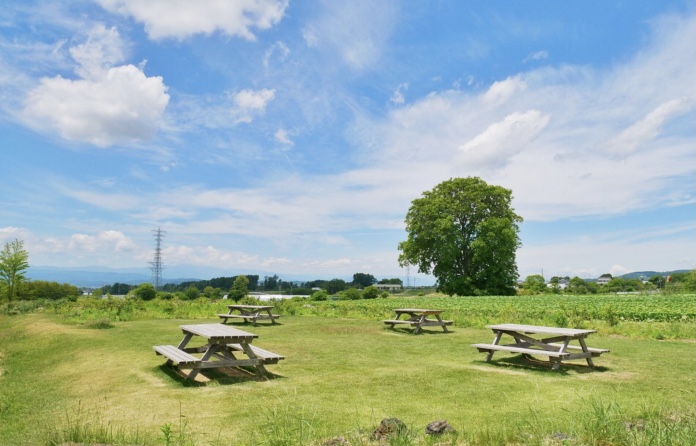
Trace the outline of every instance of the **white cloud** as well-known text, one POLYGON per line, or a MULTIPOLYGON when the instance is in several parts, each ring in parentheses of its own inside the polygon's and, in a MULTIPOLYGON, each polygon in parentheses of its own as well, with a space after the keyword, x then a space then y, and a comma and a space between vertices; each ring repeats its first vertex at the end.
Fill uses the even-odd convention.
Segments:
POLYGON ((69 50, 78 64, 76 71, 80 79, 67 79, 60 76, 44 78, 28 93, 24 104, 23 115, 29 124, 37 128, 48 127, 58 132, 64 139, 87 142, 100 147, 149 139, 153 136, 159 127, 162 115, 170 99, 161 77, 147 77, 141 69, 132 65, 110 66, 123 58, 122 45, 115 29, 107 29, 98 24, 90 34, 86 43, 73 47, 69 50))
POLYGON ((462 162, 490 168, 502 166, 508 164, 510 158, 520 152, 537 138, 547 125, 549 121, 549 115, 543 115, 537 110, 530 110, 523 113, 515 112, 505 117, 502 121, 493 123, 483 132, 459 147, 463 157, 462 162))
POLYGON ((350 2, 322 2, 318 19, 310 23, 303 29, 302 34, 307 46, 324 50, 327 58, 337 55, 350 68, 360 71, 368 69, 375 64, 380 63, 384 48, 396 22, 397 12, 392 2, 375 2, 367 0, 354 0, 350 2))
POLYGON ((114 27, 107 29, 103 24, 97 24, 89 33, 86 42, 69 48, 69 52, 72 57, 79 65, 76 70, 77 74, 85 79, 98 79, 103 77, 105 71, 117 64, 125 61, 125 54, 124 45, 118 31, 114 27))
POLYGON ((20 240, 24 240, 29 234, 27 230, 23 228, 14 227, 8 226, 10 227, 0 227, 0 243, 4 244, 12 241, 16 239, 20 240))
POLYGON ((506 102, 516 93, 525 91, 527 87, 526 83, 518 76, 514 77, 511 77, 501 81, 494 82, 482 98, 485 104, 493 106, 497 106, 506 102))
POLYGON ((625 156, 634 152, 639 149, 642 144, 648 143, 656 138, 659 134, 665 122, 674 117, 678 117, 693 109, 693 104, 685 97, 681 97, 661 104, 647 114, 644 118, 630 126, 608 143, 607 152, 620 156, 625 156))
POLYGON ((256 91, 245 89, 234 95, 234 103, 236 104, 240 111, 255 111, 264 110, 268 102, 273 99, 275 92, 274 90, 264 89, 256 91))
POLYGON ((182 39, 195 34, 209 34, 219 31, 228 35, 241 37, 251 41, 256 39, 251 29, 266 30, 280 22, 288 5, 288 0, 201 0, 193 2, 186 0, 98 0, 102 7, 114 13, 132 17, 136 20, 143 23, 148 34, 152 39, 173 38, 182 39))
POLYGON ((537 61, 547 59, 549 55, 547 51, 543 50, 533 53, 528 55, 523 61, 523 63, 526 63, 530 61, 537 61))
POLYGON ((518 252, 517 257, 518 264, 524 267, 519 271, 522 279, 531 274, 540 274, 543 268, 545 277, 560 276, 577 276, 583 278, 595 278, 605 273, 618 275, 632 271, 647 271, 665 269, 693 269, 696 265, 693 236, 696 225, 691 224, 670 227, 672 234, 662 234, 659 228, 643 228, 639 231, 630 228, 613 232, 603 232, 597 229, 592 235, 566 237, 560 239, 549 236, 546 241, 523 246, 518 252), (648 233, 658 231, 657 237, 648 233))
POLYGON ((404 91, 408 90, 409 84, 407 83, 401 83, 394 91, 390 99, 391 102, 397 105, 405 104, 404 91))
POLYGON ((95 235, 81 234, 73 234, 67 246, 71 250, 90 253, 101 252, 114 252, 131 251, 135 249, 136 245, 129 237, 125 236, 122 232, 113 230, 106 230, 95 235))
POLYGON ((286 44, 280 41, 273 44, 264 54, 263 63, 264 67, 268 68, 271 64, 271 60, 277 60, 280 62, 284 62, 288 58, 290 54, 290 50, 286 44))
POLYGON ((275 136, 276 140, 285 145, 292 146, 294 145, 293 141, 290 139, 288 130, 283 129, 278 129, 275 134, 275 136))
MULTIPOLYGON (((396 194, 416 196, 440 182, 452 177, 477 175, 494 184, 499 184, 514 191, 516 210, 528 221, 546 221, 585 216, 609 216, 696 201, 692 178, 696 172, 696 158, 693 148, 695 96, 692 83, 696 72, 696 59, 682 56, 693 49, 692 41, 696 41, 696 21, 684 20, 660 22, 656 29, 657 40, 633 58, 601 70, 572 66, 542 67, 496 82, 484 92, 450 91, 435 92, 406 106, 394 109, 379 123, 370 115, 356 122, 361 128, 353 132, 370 142, 372 165, 385 180, 376 190, 393 192, 387 182, 398 177, 387 172, 415 172, 396 194), (609 140, 616 147, 631 149, 631 157, 619 157, 607 150, 609 140)), ((391 203, 386 193, 374 194, 391 203)))
POLYGON ((246 89, 235 94, 232 99, 235 106, 231 112, 233 116, 234 123, 248 123, 252 122, 254 116, 263 113, 268 103, 273 100, 275 94, 275 90, 269 89, 263 89, 257 91, 246 89))

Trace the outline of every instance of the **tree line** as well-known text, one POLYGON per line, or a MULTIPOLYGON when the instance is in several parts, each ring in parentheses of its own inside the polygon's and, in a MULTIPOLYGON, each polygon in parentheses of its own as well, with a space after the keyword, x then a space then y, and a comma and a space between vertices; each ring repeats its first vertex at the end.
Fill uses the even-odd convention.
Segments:
MULTIPOLYGON (((361 290, 376 284, 389 284, 404 285, 400 278, 391 278, 378 280, 370 273, 355 273, 351 282, 336 278, 329 280, 320 279, 303 282, 282 280, 278 275, 266 276, 262 279, 257 275, 244 275, 214 278, 209 280, 187 281, 176 284, 170 283, 164 285, 157 291, 177 297, 188 299, 195 299, 202 296, 213 299, 222 297, 234 289, 235 283, 240 287, 239 281, 244 282, 247 292, 262 292, 301 295, 312 295, 315 291, 322 290, 331 295, 352 289, 361 290)), ((95 289, 92 294, 100 295, 126 295, 138 289, 141 285, 115 283, 95 289)))
POLYGON ((62 284, 55 282, 37 280, 33 281, 26 280, 26 272, 29 267, 28 259, 30 254, 24 249, 24 244, 22 240, 16 239, 5 244, 0 254, 0 293, 10 301, 16 300, 47 299, 57 300, 62 299, 76 300, 83 293, 78 287, 68 284, 62 284))
POLYGON ((542 275, 529 275, 518 289, 518 294, 526 295, 533 294, 571 294, 576 295, 617 293, 626 292, 646 292, 663 291, 675 293, 686 293, 696 291, 696 269, 686 272, 676 272, 666 276, 654 275, 647 279, 614 277, 610 274, 604 274, 600 277, 610 279, 606 284, 601 284, 594 281, 587 281, 579 277, 562 277, 554 276, 547 283, 542 275))

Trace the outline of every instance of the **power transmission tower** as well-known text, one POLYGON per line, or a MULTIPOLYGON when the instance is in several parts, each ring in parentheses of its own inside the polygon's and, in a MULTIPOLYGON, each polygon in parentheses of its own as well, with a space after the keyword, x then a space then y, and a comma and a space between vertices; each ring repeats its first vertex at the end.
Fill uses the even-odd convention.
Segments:
POLYGON ((151 266, 152 276, 152 283, 156 290, 160 288, 162 284, 162 271, 161 248, 162 240, 166 232, 159 228, 151 231, 154 233, 155 241, 156 241, 154 258, 152 262, 149 262, 151 266))

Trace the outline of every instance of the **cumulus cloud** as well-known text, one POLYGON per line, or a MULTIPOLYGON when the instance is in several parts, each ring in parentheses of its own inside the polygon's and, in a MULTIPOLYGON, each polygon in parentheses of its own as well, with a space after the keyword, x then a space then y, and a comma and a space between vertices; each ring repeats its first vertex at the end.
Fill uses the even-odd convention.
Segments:
POLYGON ((98 0, 102 7, 111 12, 132 17, 137 21, 143 23, 150 38, 154 39, 171 38, 182 39, 195 34, 210 34, 218 31, 228 35, 241 37, 248 40, 256 40, 252 29, 266 30, 280 22, 288 5, 288 0, 247 0, 239 1, 217 0, 202 0, 193 2, 186 0, 98 0))
POLYGON ((135 250, 136 245, 129 237, 125 236, 122 232, 113 230, 106 230, 95 235, 81 234, 73 234, 68 244, 68 249, 91 253, 102 251, 109 252, 113 251, 118 252, 135 250))
POLYGON ((32 126, 39 127, 46 126, 56 131, 65 139, 86 142, 102 147, 122 143, 150 139, 157 130, 163 113, 169 101, 169 95, 161 77, 147 77, 140 68, 130 65, 111 66, 123 59, 122 45, 115 29, 107 29, 100 25, 93 29, 85 43, 70 48, 70 53, 77 63, 76 72, 80 78, 69 79, 59 76, 41 79, 38 86, 29 91, 24 104, 23 115, 32 126))
POLYGON ((6 243, 16 239, 22 240, 26 238, 29 234, 27 230, 23 228, 8 226, 10 227, 0 227, 0 243, 6 243))
POLYGON ((483 132, 459 147, 462 154, 464 163, 472 163, 476 165, 490 167, 499 167, 507 164, 510 158, 521 151, 529 144, 534 141, 547 125, 550 119, 548 115, 543 115, 537 110, 530 110, 523 113, 516 112, 507 116, 501 121, 492 124, 483 132))
POLYGON ((275 90, 269 89, 263 89, 257 91, 246 89, 235 94, 232 99, 235 106, 232 111, 235 123, 250 123, 255 115, 262 114, 265 110, 268 103, 273 100, 275 94, 275 90))

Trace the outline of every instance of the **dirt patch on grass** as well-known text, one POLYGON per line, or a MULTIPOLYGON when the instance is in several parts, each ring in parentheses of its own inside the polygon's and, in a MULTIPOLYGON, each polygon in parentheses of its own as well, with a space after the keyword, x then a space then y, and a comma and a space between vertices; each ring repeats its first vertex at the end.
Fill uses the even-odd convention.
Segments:
POLYGON ((89 332, 76 326, 62 324, 51 321, 40 315, 31 315, 27 317, 26 322, 23 326, 27 333, 33 336, 44 338, 49 337, 53 337, 59 334, 76 334, 89 335, 89 332))

